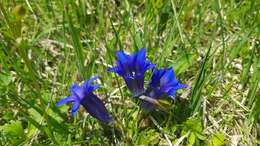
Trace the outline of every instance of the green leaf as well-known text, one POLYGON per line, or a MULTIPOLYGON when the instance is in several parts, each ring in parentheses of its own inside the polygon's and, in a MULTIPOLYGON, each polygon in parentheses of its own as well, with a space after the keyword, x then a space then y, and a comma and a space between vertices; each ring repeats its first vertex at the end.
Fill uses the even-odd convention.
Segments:
POLYGON ((8 136, 11 137, 21 138, 25 137, 24 130, 20 121, 11 121, 10 124, 6 124, 3 126, 1 126, 0 130, 8 136))
POLYGON ((206 140, 208 138, 206 136, 200 133, 196 133, 196 137, 201 140, 206 140))
POLYGON ((191 133, 188 139, 188 146, 193 146, 196 140, 196 137, 194 133, 191 133))
POLYGON ((1 86, 8 86, 12 80, 12 78, 11 74, 5 73, 0 73, 0 78, 1 86))
POLYGON ((183 55, 173 62, 174 70, 175 70, 175 74, 178 75, 183 72, 187 70, 191 65, 193 65, 195 58, 196 60, 196 55, 192 54, 188 54, 190 55, 183 55))
POLYGON ((211 139, 209 144, 207 145, 219 146, 223 146, 225 143, 225 136, 222 132, 218 132, 214 134, 211 139))
POLYGON ((196 119, 190 119, 185 122, 184 125, 187 129, 188 130, 192 131, 193 132, 202 132, 203 128, 202 130, 202 124, 200 119, 198 118, 194 118, 196 119))

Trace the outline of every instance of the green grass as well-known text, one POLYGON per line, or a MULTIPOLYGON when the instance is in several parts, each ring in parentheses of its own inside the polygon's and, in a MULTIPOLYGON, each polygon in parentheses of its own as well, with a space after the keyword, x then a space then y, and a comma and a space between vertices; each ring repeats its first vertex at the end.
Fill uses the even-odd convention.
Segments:
MULTIPOLYGON (((0 145, 172 145, 237 145, 259 145, 260 95, 259 87, 260 75, 260 42, 259 37, 260 16, 259 12, 260 2, 255 0, 236 1, 232 0, 228 1, 214 0, 205 1, 195 0, 154 0, 148 1, 126 0, 122 1, 114 0, 107 1, 63 0, 43 0, 39 1, 19 0, 2 0, 0 6, 0 145), (133 100, 122 79, 107 71, 115 62, 115 51, 122 50, 131 53, 136 51, 146 46, 148 58, 159 67, 174 67, 177 78, 183 83, 189 85, 189 89, 178 92, 176 101, 165 101, 169 107, 167 112, 158 111, 151 113, 145 113, 133 100), (55 107, 56 102, 69 95, 69 89, 72 83, 79 83, 95 75, 99 75, 102 86, 96 92, 104 102, 116 121, 114 125, 105 125, 90 116, 81 108, 75 119, 71 118, 69 104, 60 108, 55 107)), ((148 80, 151 73, 146 73, 147 77, 148 80)))

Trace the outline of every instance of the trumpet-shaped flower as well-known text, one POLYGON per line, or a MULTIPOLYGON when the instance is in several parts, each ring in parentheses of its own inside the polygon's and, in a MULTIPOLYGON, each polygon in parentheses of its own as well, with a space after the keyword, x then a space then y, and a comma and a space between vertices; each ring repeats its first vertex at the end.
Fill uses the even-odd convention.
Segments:
POLYGON ((90 115, 101 121, 105 123, 108 123, 112 121, 113 120, 111 116, 109 115, 107 110, 105 106, 101 100, 94 94, 93 95, 93 91, 97 89, 100 85, 99 84, 93 85, 91 83, 99 77, 96 76, 87 81, 84 82, 82 86, 80 86, 77 84, 73 84, 70 90, 71 94, 72 95, 68 97, 63 99, 56 104, 58 107, 63 105, 66 103, 74 103, 72 109, 72 115, 74 118, 81 104, 83 106, 90 115))
MULTIPOLYGON (((181 84, 175 77, 174 70, 171 68, 167 68, 169 69, 154 69, 149 86, 145 93, 145 95, 154 99, 160 99, 164 97, 165 95, 171 97, 169 98, 175 99, 175 95, 178 90, 180 89, 187 88, 187 85, 181 84)), ((151 104, 147 102, 144 101, 143 103, 143 107, 146 108, 152 107, 151 106, 151 104)))
POLYGON ((135 54, 129 55, 125 54, 123 51, 119 51, 116 53, 117 59, 116 66, 107 70, 110 72, 112 72, 116 73, 123 78, 128 88, 134 95, 135 96, 142 94, 144 91, 144 76, 146 71, 155 67, 155 65, 150 63, 150 61, 146 59, 146 50, 147 49, 143 48, 135 54))

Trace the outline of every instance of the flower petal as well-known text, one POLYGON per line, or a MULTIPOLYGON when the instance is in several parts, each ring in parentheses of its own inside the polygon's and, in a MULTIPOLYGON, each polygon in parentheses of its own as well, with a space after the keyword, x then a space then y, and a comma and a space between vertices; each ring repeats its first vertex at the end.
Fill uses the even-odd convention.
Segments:
POLYGON ((97 85, 92 86, 91 92, 97 89, 102 85, 99 84, 95 84, 97 85))
POLYGON ((162 77, 161 77, 160 81, 160 85, 165 85, 169 83, 175 79, 175 77, 173 69, 169 69, 167 72, 166 71, 162 77))
POLYGON ((177 91, 178 90, 173 89, 171 90, 167 93, 170 98, 175 100, 175 95, 177 91))
POLYGON ((137 76, 133 78, 134 77, 125 77, 124 79, 126 84, 128 88, 134 95, 134 96, 139 95, 144 92, 144 76, 142 75, 137 75, 137 76))
POLYGON ((117 50, 116 55, 118 59, 118 61, 122 62, 120 63, 124 63, 130 60, 127 59, 129 59, 129 55, 126 54, 122 51, 118 51, 117 50))
POLYGON ((106 71, 111 72, 117 73, 119 76, 123 76, 124 74, 125 73, 121 70, 123 69, 121 69, 117 66, 116 66, 112 68, 107 68, 109 69, 106 71))
POLYGON ((85 81, 85 84, 84 82, 83 86, 85 89, 86 95, 100 87, 100 84, 92 85, 91 85, 93 81, 99 78, 98 76, 94 76, 94 77, 87 81, 85 81))
POLYGON ((155 67, 155 65, 150 62, 151 61, 146 60, 146 50, 145 48, 141 48, 137 53, 129 55, 125 54, 123 51, 119 51, 116 53, 117 59, 116 66, 107 70, 110 72, 114 72, 116 73, 124 79, 126 84, 129 89, 134 95, 135 96, 143 92, 144 88, 144 76, 146 71, 155 67))
POLYGON ((113 120, 111 116, 109 115, 107 110, 105 106, 101 100, 95 95, 92 93, 87 97, 89 98, 83 98, 85 99, 81 101, 81 103, 91 116, 92 116, 105 123, 108 123, 112 121, 113 120))
POLYGON ((149 60, 146 60, 146 65, 145 70, 149 70, 152 69, 156 67, 156 65, 151 63, 149 60))
POLYGON ((113 72, 117 73, 118 71, 118 67, 111 67, 113 68, 108 68, 107 71, 109 72, 113 72))
POLYGON ((73 104, 72 111, 72 117, 76 117, 75 116, 80 106, 80 102, 76 102, 73 104))
POLYGON ((183 89, 188 87, 188 85, 177 83, 179 84, 175 87, 173 88, 176 89, 183 89))
POLYGON ((134 55, 134 62, 133 66, 135 69, 137 73, 144 73, 145 71, 146 63, 145 65, 146 61, 146 50, 147 49, 143 48, 141 50, 134 55))
POLYGON ((81 87, 77 84, 73 84, 70 90, 71 90, 72 95, 75 97, 76 97, 77 100, 80 100, 84 98, 87 94, 85 90, 83 90, 85 89, 81 87))
POLYGON ((167 68, 169 69, 163 69, 157 70, 159 69, 154 69, 153 74, 151 80, 149 84, 149 88, 147 89, 145 93, 146 95, 155 99, 159 99, 164 97, 164 95, 168 95, 169 96, 173 99, 175 99, 175 95, 177 91, 177 90, 185 88, 187 88, 187 85, 182 84, 175 78, 174 71, 172 68, 167 68))
POLYGON ((70 97, 66 97, 68 98, 65 98, 61 100, 57 103, 56 104, 57 107, 59 107, 67 103, 73 102, 74 100, 74 99, 70 97))
POLYGON ((150 87, 155 88, 160 85, 160 81, 161 77, 165 72, 165 70, 162 70, 154 69, 151 80, 149 84, 150 87))
POLYGON ((99 77, 100 76, 95 76, 93 77, 89 80, 85 81, 84 85, 89 86, 91 85, 93 81, 97 80, 99 77))

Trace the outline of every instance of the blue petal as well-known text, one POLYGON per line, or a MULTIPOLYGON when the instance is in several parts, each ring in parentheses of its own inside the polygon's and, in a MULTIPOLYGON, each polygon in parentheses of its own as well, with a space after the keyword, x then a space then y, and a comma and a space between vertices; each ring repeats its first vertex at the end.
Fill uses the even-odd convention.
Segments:
POLYGON ((93 85, 87 87, 86 90, 86 91, 88 94, 92 92, 100 87, 100 84, 96 84, 96 85, 93 86, 93 85))
POLYGON ((174 79, 172 80, 166 84, 162 84, 161 86, 161 90, 165 92, 167 92, 172 89, 177 89, 175 90, 180 89, 182 88, 179 88, 178 84, 179 85, 180 84, 178 80, 176 79, 174 79))
POLYGON ((85 89, 86 94, 90 94, 89 93, 94 91, 95 90, 100 87, 100 84, 97 84, 93 86, 93 85, 90 84, 95 80, 99 78, 100 77, 96 76, 90 79, 91 80, 85 81, 85 83, 83 85, 85 89))
POLYGON ((163 85, 167 84, 174 80, 175 78, 174 72, 173 69, 168 70, 161 78, 160 83, 162 85, 163 85))
POLYGON ((89 80, 85 81, 84 85, 89 86, 91 85, 93 81, 97 80, 99 77, 100 76, 95 76, 93 77, 89 80))
POLYGON ((95 84, 97 85, 92 86, 91 92, 99 88, 100 86, 100 84, 95 84))
POLYGON ((182 84, 177 80, 176 80, 172 83, 167 85, 167 87, 164 87, 163 90, 167 92, 172 89, 176 89, 175 90, 187 88, 188 86, 184 84, 182 84))
POLYGON ((189 87, 187 85, 178 83, 178 84, 173 87, 173 89, 178 90, 179 89, 183 89, 189 87))
POLYGON ((73 84, 71 88, 71 92, 73 96, 75 96, 77 100, 80 100, 84 98, 87 94, 85 90, 83 90, 85 89, 76 84, 73 84))
POLYGON ((151 63, 149 60, 146 60, 146 65, 145 70, 149 70, 155 68, 156 65, 151 63))
POLYGON ((80 102, 76 102, 73 104, 72 111, 72 117, 76 117, 75 116, 80 106, 80 102))
POLYGON ((162 69, 158 71, 158 75, 160 78, 169 70, 166 69, 162 69))
POLYGON ((61 100, 57 103, 56 104, 57 107, 59 107, 67 103, 73 102, 74 100, 74 99, 70 97, 66 97, 68 98, 65 98, 61 100))
POLYGON ((109 69, 106 71, 111 72, 117 73, 118 71, 118 67, 111 67, 113 68, 107 68, 109 69))
POLYGON ((116 55, 118 59, 121 63, 124 63, 130 60, 127 59, 129 59, 129 55, 126 54, 122 51, 117 51, 116 55))
POLYGON ((118 74, 119 76, 123 77, 127 86, 132 93, 136 95, 144 91, 144 75, 146 71, 155 67, 155 65, 150 63, 150 61, 146 60, 146 50, 145 48, 141 48, 137 53, 130 55, 125 54, 123 51, 119 51, 116 53, 117 59, 116 66, 107 70, 110 72, 114 72, 118 74))
POLYGON ((179 83, 178 85, 178 89, 181 89, 188 88, 188 85, 182 84, 179 83))
POLYGON ((105 106, 101 100, 95 95, 92 93, 91 93, 88 98, 83 98, 85 99, 81 101, 81 103, 91 116, 92 116, 101 121, 105 123, 108 123, 112 121, 113 120, 111 116, 109 115, 107 110, 105 106))
POLYGON ((139 59, 141 61, 146 60, 146 48, 144 48, 140 49, 137 53, 137 57, 138 55, 137 59, 139 59))
POLYGON ((173 89, 171 90, 167 93, 170 98, 175 100, 175 95, 177 91, 178 90, 173 89))
POLYGON ((163 85, 172 86, 178 86, 179 82, 176 78, 174 78, 170 80, 171 81, 166 84, 163 85))
POLYGON ((174 71, 172 68, 167 68, 169 69, 163 69, 157 70, 159 69, 154 69, 154 71, 151 80, 149 84, 149 86, 153 92, 148 93, 148 96, 155 98, 155 97, 160 98, 162 97, 156 97, 158 96, 162 96, 165 94, 167 94, 169 96, 174 96, 176 91, 179 89, 185 88, 188 86, 179 83, 179 81, 175 78, 174 71))
POLYGON ((120 76, 123 76, 124 74, 121 69, 117 66, 116 67, 110 68, 109 67, 107 71, 109 72, 113 72, 116 73, 120 76))
POLYGON ((128 89, 135 95, 133 96, 138 95, 144 92, 144 76, 142 75, 138 75, 134 77, 125 77, 124 79, 126 84, 128 88, 128 89))
POLYGON ((155 69, 153 72, 151 80, 149 84, 150 87, 155 88, 160 85, 160 80, 162 76, 166 71, 165 70, 161 70, 155 69))
POLYGON ((146 49, 144 48, 142 49, 134 55, 134 59, 135 61, 133 65, 136 71, 136 72, 140 73, 144 73, 145 71, 146 63, 145 65, 146 61, 146 49))

